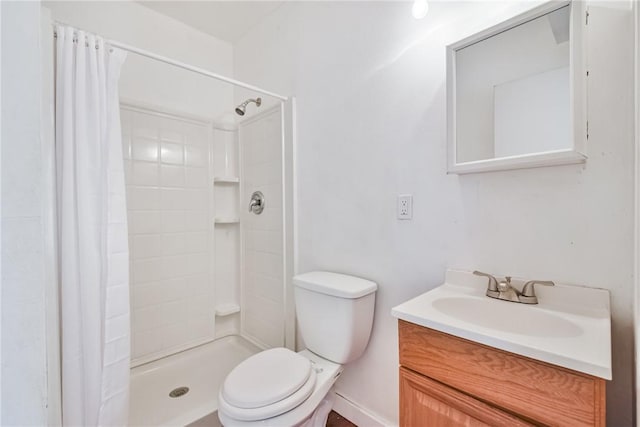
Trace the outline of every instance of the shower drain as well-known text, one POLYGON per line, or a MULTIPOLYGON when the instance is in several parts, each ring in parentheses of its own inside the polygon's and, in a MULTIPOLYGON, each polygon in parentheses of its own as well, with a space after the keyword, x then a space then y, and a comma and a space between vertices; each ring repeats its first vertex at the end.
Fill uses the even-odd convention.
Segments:
POLYGON ((188 393, 189 392, 189 388, 185 386, 181 387, 176 388, 169 393, 169 396, 172 398, 177 398, 182 396, 188 393))

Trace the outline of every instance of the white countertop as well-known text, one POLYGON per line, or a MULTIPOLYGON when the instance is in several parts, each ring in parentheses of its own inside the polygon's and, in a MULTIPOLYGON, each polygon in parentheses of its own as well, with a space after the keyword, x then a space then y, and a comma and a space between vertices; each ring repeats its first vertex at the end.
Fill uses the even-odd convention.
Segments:
MULTIPOLYGON (((469 272, 448 270, 444 284, 393 308, 392 315, 399 319, 492 347, 609 380, 612 378, 611 361, 611 335, 609 294, 606 290, 559 284, 553 287, 536 286, 539 304, 535 305, 516 303, 486 297, 487 278, 476 276, 469 272)), ((522 280, 512 279, 515 288, 521 289, 522 280)))

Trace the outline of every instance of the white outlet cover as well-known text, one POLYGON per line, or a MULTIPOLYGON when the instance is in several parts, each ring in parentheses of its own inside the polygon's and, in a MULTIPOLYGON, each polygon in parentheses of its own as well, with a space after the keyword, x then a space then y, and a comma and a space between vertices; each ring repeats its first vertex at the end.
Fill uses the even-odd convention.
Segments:
POLYGON ((412 219, 413 209, 413 203, 411 194, 402 194, 397 196, 397 219, 404 220, 408 220, 412 219))

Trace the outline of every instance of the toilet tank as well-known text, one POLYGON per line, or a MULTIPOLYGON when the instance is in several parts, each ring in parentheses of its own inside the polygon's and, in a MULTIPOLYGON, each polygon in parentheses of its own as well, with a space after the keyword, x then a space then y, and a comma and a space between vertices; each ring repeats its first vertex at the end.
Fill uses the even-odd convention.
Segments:
POLYGON ((300 332, 308 349, 319 356, 339 364, 345 364, 360 357, 367 346, 372 328, 377 284, 371 281, 352 276, 329 272, 315 271, 293 277, 296 312, 300 332))

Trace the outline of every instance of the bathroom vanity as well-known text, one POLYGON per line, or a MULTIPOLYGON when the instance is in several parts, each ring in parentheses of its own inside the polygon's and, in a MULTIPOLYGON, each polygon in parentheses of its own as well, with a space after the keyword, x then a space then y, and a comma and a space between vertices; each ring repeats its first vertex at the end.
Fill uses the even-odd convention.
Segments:
POLYGON ((607 290, 561 285, 538 290, 540 301, 536 306, 496 300, 485 296, 486 282, 468 272, 448 271, 443 285, 394 308, 392 314, 398 318, 399 352, 400 426, 519 426, 532 425, 585 426, 605 426, 605 396, 606 380, 611 379, 611 351, 609 296, 607 290))
POLYGON ((549 425, 581 425, 605 426, 605 380, 496 349, 404 321, 399 321, 400 383, 400 426, 431 425, 435 426, 490 425, 518 426, 542 424, 549 425))

